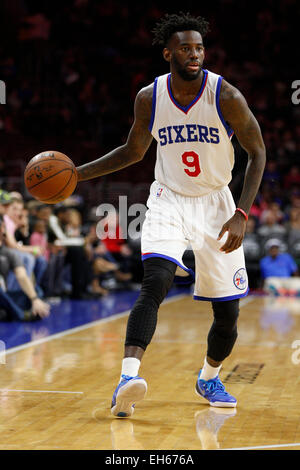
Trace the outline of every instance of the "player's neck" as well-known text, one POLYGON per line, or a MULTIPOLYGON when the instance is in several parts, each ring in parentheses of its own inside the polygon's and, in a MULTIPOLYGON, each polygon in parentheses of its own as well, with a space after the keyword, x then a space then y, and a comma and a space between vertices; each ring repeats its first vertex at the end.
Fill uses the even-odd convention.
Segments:
POLYGON ((189 80, 184 80, 178 73, 174 72, 171 69, 171 85, 173 93, 176 93, 184 95, 190 95, 194 93, 197 94, 202 84, 203 79, 204 75, 203 70, 200 71, 199 77, 194 80, 188 81, 189 80))

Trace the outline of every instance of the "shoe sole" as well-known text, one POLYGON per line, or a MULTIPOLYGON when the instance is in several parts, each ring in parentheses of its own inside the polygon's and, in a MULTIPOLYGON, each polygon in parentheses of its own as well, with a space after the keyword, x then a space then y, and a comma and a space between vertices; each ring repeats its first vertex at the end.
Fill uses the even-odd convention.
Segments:
POLYGON ((228 408, 234 408, 237 406, 237 402, 234 403, 230 402, 217 402, 219 401, 214 402, 210 402, 197 391, 197 388, 195 388, 195 392, 197 396, 201 398, 206 404, 209 403, 211 407, 228 408))
POLYGON ((132 415, 134 411, 133 405, 142 400, 147 392, 147 385, 145 380, 138 379, 140 380, 132 380, 127 384, 121 387, 117 395, 116 400, 116 404, 111 408, 111 412, 114 416, 122 418, 128 417, 132 415))

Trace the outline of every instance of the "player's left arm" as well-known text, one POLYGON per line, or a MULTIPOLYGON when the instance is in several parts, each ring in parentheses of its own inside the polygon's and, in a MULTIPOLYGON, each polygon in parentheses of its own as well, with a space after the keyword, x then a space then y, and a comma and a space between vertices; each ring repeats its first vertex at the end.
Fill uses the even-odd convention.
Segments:
MULTIPOLYGON (((266 158, 266 151, 259 125, 253 114, 249 108, 245 99, 239 90, 238 90, 223 79, 220 94, 220 105, 221 111, 225 120, 234 131, 237 138, 241 146, 248 153, 248 162, 245 174, 242 192, 237 207, 241 208, 246 214, 248 214, 256 196, 261 182, 265 166, 266 158)), ((241 246, 244 236, 246 228, 246 220, 241 212, 236 212, 223 226, 217 239, 221 239, 225 232, 228 231, 228 237, 226 242, 220 249, 226 253, 230 253, 241 246)))

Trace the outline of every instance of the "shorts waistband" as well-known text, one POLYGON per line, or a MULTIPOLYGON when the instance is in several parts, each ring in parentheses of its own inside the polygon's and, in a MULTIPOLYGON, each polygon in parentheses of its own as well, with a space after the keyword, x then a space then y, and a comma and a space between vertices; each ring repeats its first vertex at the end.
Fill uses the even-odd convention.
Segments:
POLYGON ((176 195, 183 197, 196 199, 199 198, 210 196, 210 195, 221 192, 225 190, 229 190, 229 189, 228 185, 222 186, 218 188, 211 190, 204 194, 198 195, 189 195, 175 191, 164 183, 160 183, 159 181, 155 180, 154 183, 156 183, 160 186, 170 191, 176 195))

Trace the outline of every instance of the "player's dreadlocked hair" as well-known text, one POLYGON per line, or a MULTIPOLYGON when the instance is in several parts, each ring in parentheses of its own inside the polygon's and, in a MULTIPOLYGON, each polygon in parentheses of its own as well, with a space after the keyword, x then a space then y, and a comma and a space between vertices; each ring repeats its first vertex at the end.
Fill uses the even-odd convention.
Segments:
POLYGON ((152 32, 154 33, 153 45, 166 46, 170 38, 175 32, 191 30, 198 31, 202 37, 209 31, 209 24, 204 18, 199 16, 195 17, 191 16, 189 12, 187 13, 179 12, 179 14, 166 14, 156 25, 152 32))

